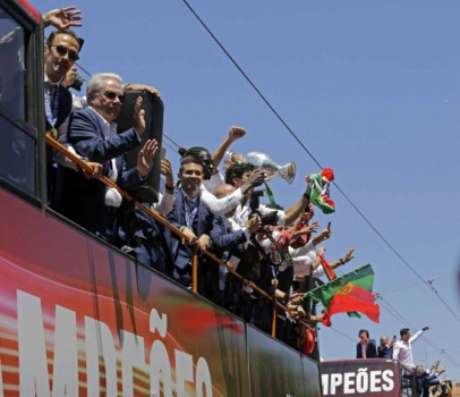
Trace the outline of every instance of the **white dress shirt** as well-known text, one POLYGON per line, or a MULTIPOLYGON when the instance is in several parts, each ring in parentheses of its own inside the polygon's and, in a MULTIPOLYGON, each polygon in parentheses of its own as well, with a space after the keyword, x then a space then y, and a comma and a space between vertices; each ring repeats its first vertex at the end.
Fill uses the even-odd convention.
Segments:
POLYGON ((410 371, 414 371, 416 366, 414 362, 412 350, 412 343, 417 339, 423 334, 423 330, 420 330, 411 337, 408 342, 401 340, 396 341, 393 347, 393 360, 397 360, 403 367, 410 371))
POLYGON ((213 214, 219 216, 224 216, 228 213, 235 209, 241 201, 243 196, 241 189, 237 189, 231 194, 227 196, 221 198, 217 198, 214 194, 208 191, 204 184, 201 184, 200 191, 201 189, 201 198, 202 202, 206 205, 213 214))

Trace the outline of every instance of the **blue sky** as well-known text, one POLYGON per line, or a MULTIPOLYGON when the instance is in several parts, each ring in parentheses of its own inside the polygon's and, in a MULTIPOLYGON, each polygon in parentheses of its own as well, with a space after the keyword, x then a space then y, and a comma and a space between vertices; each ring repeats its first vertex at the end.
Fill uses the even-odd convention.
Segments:
MULTIPOLYGON (((459 296, 454 281, 459 249, 460 200, 458 151, 460 140, 460 91, 459 80, 460 60, 458 48, 460 2, 452 0, 437 2, 422 0, 371 2, 363 0, 335 1, 228 1, 190 0, 194 6, 322 164, 333 167, 339 184, 424 278, 433 280, 439 293, 459 315, 459 296)), ((219 143, 230 126, 235 124, 247 127, 247 137, 234 146, 237 151, 263 150, 279 162, 296 161, 300 173, 290 187, 281 181, 274 184, 278 200, 285 205, 294 202, 304 190, 303 175, 316 171, 315 165, 287 133, 189 13, 180 0, 98 2, 85 0, 72 3, 83 10, 84 26, 79 32, 86 40, 80 62, 92 72, 112 71, 121 74, 126 82, 146 82, 159 88, 165 104, 165 131, 183 146, 202 145, 212 149, 219 143)), ((369 328, 372 337, 397 334, 402 326, 417 328, 430 325, 429 340, 456 358, 457 367, 421 340, 414 345, 417 361, 429 365, 436 359, 442 359, 451 377, 460 378, 460 324, 374 234, 337 192, 332 190, 338 211, 328 218, 318 217, 323 224, 331 219, 335 233, 327 245, 328 257, 334 259, 351 246, 357 249, 355 261, 346 270, 371 262, 376 272, 376 289, 405 319, 403 323, 383 310, 380 325, 339 315, 333 319, 333 326, 354 339, 360 328, 369 328)), ((321 354, 325 358, 353 357, 356 344, 330 329, 321 329, 321 354)), ((70 4, 64 1, 32 1, 42 11, 70 4)), ((174 162, 177 156, 169 150, 169 155, 174 162)))

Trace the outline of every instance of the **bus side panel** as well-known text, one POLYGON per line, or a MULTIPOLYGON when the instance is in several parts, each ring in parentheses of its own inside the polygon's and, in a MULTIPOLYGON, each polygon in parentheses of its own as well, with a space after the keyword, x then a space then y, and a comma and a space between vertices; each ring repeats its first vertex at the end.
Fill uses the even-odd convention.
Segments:
POLYGON ((35 395, 39 397, 54 395, 98 395, 102 389, 107 395, 140 396, 160 395, 160 390, 175 390, 179 396, 249 396, 245 330, 244 323, 221 309, 181 288, 155 272, 137 265, 124 256, 55 218, 0 189, 0 214, 2 221, 0 229, 0 396, 35 395))

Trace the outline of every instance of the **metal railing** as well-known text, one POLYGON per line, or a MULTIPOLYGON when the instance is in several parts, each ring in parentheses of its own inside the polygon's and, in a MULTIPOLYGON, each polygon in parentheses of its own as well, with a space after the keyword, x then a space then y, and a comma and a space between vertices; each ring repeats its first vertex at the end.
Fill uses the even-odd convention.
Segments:
MULTIPOLYGON (((224 265, 231 274, 245 285, 272 303, 273 309, 272 316, 271 333, 272 337, 276 338, 276 322, 278 309, 288 314, 288 308, 277 299, 274 294, 270 294, 261 288, 252 281, 245 278, 233 269, 233 267, 210 252, 195 245, 192 256, 192 292, 198 293, 198 269, 199 265, 198 256, 199 251, 217 265, 224 265)), ((152 218, 180 238, 184 239, 185 237, 181 230, 171 223, 161 214, 155 210, 137 201, 128 193, 122 189, 111 179, 105 176, 95 176, 93 177, 108 187, 116 189, 125 200, 134 204, 135 208, 140 210, 152 218)), ((54 138, 52 137, 51 133, 46 133, 46 143, 62 155, 71 161, 84 172, 92 173, 92 169, 87 163, 68 149, 54 138)), ((312 328, 310 324, 302 320, 297 320, 306 327, 312 328)))

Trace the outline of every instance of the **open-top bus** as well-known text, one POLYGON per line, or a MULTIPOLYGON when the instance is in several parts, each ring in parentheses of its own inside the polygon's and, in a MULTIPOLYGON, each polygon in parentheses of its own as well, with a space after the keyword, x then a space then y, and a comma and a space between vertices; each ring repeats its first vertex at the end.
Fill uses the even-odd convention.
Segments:
POLYGON ((51 210, 46 200, 46 146, 43 113, 43 32, 39 13, 26 1, 0 0, 0 215, 2 222, 0 228, 0 397, 13 396, 179 396, 245 396, 282 397, 319 396, 321 392, 318 363, 274 339, 199 296, 182 288, 164 276, 135 262, 129 257, 51 210))

